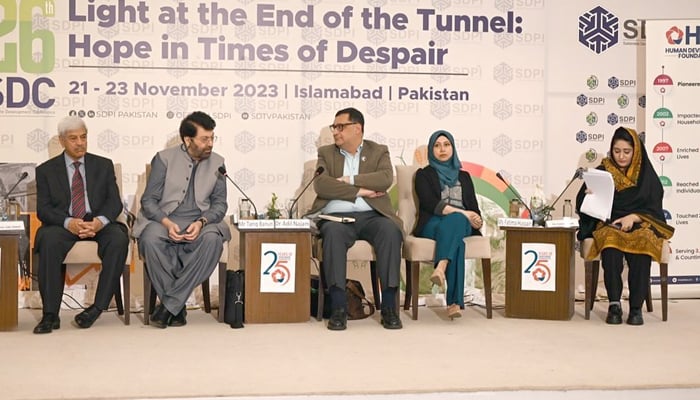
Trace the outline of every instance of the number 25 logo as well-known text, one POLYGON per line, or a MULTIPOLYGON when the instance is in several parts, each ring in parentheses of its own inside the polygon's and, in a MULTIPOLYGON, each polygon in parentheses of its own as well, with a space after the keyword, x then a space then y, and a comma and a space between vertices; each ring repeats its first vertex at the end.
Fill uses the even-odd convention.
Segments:
POLYGON ((290 281, 290 272, 286 265, 287 261, 285 260, 278 260, 279 258, 276 252, 271 250, 267 250, 263 255, 264 256, 272 255, 272 260, 268 266, 263 273, 263 275, 269 275, 274 283, 282 286, 290 281))
POLYGON ((532 260, 528 266, 523 273, 526 274, 531 274, 532 278, 537 282, 543 284, 548 282, 551 277, 551 271, 547 264, 547 260, 540 259, 536 251, 532 250, 528 250, 522 256, 532 256, 532 260))

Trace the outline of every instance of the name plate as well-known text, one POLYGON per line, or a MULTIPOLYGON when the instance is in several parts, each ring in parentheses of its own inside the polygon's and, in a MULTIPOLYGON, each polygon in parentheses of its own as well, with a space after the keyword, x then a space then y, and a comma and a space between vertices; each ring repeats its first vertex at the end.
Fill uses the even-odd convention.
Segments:
POLYGON ((25 228, 24 227, 24 221, 20 220, 15 221, 0 221, 0 232, 7 233, 15 232, 19 233, 24 232, 25 228))
POLYGON ((269 229, 271 230, 275 228, 275 220, 268 220, 240 219, 238 222, 238 230, 244 230, 269 229))
POLYGON ((518 218, 498 218, 498 226, 500 227, 504 226, 505 227, 532 227, 534 222, 530 219, 518 218))
POLYGON ((556 227, 573 228, 577 228, 578 226, 578 221, 577 219, 569 218, 563 218, 565 219, 547 220, 546 223, 546 227, 556 227))
POLYGON ((310 219, 275 219, 275 229, 294 229, 305 230, 310 229, 310 219))

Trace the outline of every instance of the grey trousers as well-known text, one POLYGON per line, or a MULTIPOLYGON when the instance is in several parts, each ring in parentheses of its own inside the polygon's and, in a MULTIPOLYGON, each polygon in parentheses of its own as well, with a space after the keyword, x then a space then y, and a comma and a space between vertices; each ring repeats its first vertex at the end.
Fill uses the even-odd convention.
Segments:
POLYGON ((336 286, 344 290, 347 274, 347 250, 358 240, 366 240, 373 246, 376 256, 377 271, 382 289, 395 288, 399 287, 401 259, 402 234, 398 226, 391 220, 375 211, 337 214, 356 218, 354 223, 346 224, 324 220, 320 225, 320 235, 323 240, 322 244, 324 276, 328 287, 336 286))
POLYGON ((188 298, 194 289, 210 276, 217 265, 223 250, 223 238, 215 225, 205 226, 195 241, 176 243, 171 241, 164 226, 158 223, 150 223, 142 232, 138 241, 139 249, 145 260, 147 271, 153 286, 163 305, 173 314, 178 314, 183 308, 188 298))

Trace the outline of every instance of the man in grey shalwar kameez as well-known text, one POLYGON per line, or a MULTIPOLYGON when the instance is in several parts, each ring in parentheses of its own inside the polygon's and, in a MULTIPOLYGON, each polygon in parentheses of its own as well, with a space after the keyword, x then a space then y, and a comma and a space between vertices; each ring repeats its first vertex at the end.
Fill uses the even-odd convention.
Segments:
POLYGON ((181 122, 180 129, 181 145, 158 152, 153 159, 145 191, 141 200, 141 209, 133 229, 133 235, 138 239, 139 249, 145 260, 149 276, 161 302, 150 316, 152 325, 161 328, 186 325, 185 303, 193 290, 211 275, 221 255, 223 242, 231 239, 230 229, 223 220, 227 209, 227 194, 225 178, 216 170, 225 163, 223 157, 212 152, 214 137, 215 120, 203 112, 193 112, 181 122))

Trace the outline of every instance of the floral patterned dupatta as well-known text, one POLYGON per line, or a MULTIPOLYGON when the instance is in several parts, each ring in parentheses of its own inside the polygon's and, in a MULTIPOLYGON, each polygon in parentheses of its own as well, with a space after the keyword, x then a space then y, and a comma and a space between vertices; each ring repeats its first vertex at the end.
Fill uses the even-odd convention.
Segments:
MULTIPOLYGON (((657 175, 647 155, 645 147, 641 142, 637 133, 632 129, 622 127, 617 129, 610 146, 619 138, 627 139, 632 138, 634 150, 629 168, 625 171, 619 168, 611 156, 604 159, 598 168, 603 169, 611 173, 615 186, 611 221, 633 213, 637 215, 642 219, 642 223, 636 224, 631 231, 625 232, 610 226, 604 221, 594 220, 585 214, 580 214, 583 221, 580 225, 583 231, 586 226, 594 227, 593 232, 580 232, 579 237, 592 236, 596 239, 595 244, 586 258, 593 259, 606 247, 613 247, 629 253, 648 254, 656 261, 660 261, 663 240, 671 238, 675 229, 666 224, 662 208, 663 188, 657 175)), ((586 191, 584 185, 582 192, 586 191)))

